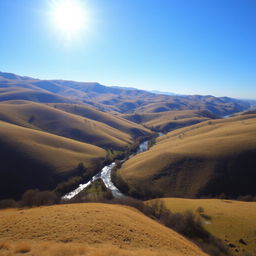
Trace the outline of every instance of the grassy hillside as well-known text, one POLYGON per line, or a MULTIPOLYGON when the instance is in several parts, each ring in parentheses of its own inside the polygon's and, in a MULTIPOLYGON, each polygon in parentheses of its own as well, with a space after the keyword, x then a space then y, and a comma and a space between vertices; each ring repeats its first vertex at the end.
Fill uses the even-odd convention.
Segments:
POLYGON ((256 254, 256 246, 255 242, 256 234, 256 221, 255 223, 256 215, 256 202, 246 202, 226 200, 210 199, 192 199, 170 198, 161 199, 168 208, 174 213, 179 212, 183 212, 189 210, 196 212, 199 207, 203 208, 202 216, 207 215, 208 219, 202 218, 205 228, 214 235, 222 239, 227 245, 232 244, 236 246, 232 248, 234 253, 240 253, 244 250, 251 253, 256 254), (239 239, 241 239, 247 244, 245 244, 239 239))
POLYGON ((216 117, 208 111, 188 110, 181 110, 179 111, 167 111, 156 113, 145 113, 131 114, 121 115, 126 119, 145 125, 145 126, 158 131, 167 132, 179 128, 195 124, 208 120, 216 117))
MULTIPOLYGON (((29 128, 37 129, 65 137, 71 138, 80 141, 106 148, 110 148, 119 150, 128 146, 128 144, 132 143, 132 136, 124 132, 118 130, 106 124, 87 118, 69 113, 43 104, 26 101, 9 101, 0 103, 0 120, 1 120, 29 128)), ((141 128, 142 134, 150 134, 145 129, 141 128)), ((125 122, 127 123, 131 126, 130 122, 125 122)), ((140 130, 136 130, 139 134, 140 130)), ((104 118, 107 119, 108 115, 104 118)))
POLYGON ((30 93, 19 95, 14 94, 6 96, 0 94, 0 100, 6 100, 23 99, 44 102, 67 102, 50 98, 58 95, 72 102, 87 103, 101 110, 122 113, 155 113, 173 110, 207 110, 217 115, 226 115, 245 110, 250 107, 250 102, 225 97, 203 96, 198 95, 188 96, 175 96, 155 94, 150 92, 133 88, 111 87, 106 86, 93 82, 80 82, 60 80, 42 80, 18 76, 10 73, 0 73, 0 88, 15 88, 30 88, 30 90, 35 90, 37 95, 39 92, 49 93, 49 99, 45 93, 42 97, 29 96, 30 93))
POLYGON ((0 175, 0 198, 14 197, 18 198, 24 191, 31 188, 48 189, 53 189, 60 181, 65 180, 69 177, 76 174, 76 169, 79 163, 83 163, 86 168, 87 173, 105 159, 106 151, 98 147, 40 131, 32 129, 26 128, 0 121, 0 160, 1 164, 0 175))
POLYGON ((255 171, 256 167, 256 115, 245 115, 233 118, 213 120, 173 131, 164 136, 158 138, 156 144, 148 151, 138 155, 126 161, 117 173, 129 184, 133 191, 144 194, 148 191, 158 191, 157 196, 161 195, 167 197, 172 196, 185 197, 208 196, 215 196, 224 193, 228 196, 235 197, 239 195, 256 194, 256 175, 255 171))
POLYGON ((50 92, 38 90, 35 88, 28 88, 18 87, 20 86, 15 84, 13 87, 10 87, 0 88, 0 101, 17 100, 27 100, 37 102, 49 103, 56 102, 70 102, 72 101, 64 97, 50 92))
POLYGON ((142 126, 135 123, 122 118, 116 115, 100 111, 88 105, 82 104, 64 104, 60 103, 58 104, 50 104, 56 108, 64 111, 78 115, 97 121, 104 123, 123 132, 130 134, 135 138, 139 136, 143 136, 147 135, 151 133, 152 132, 142 126))
MULTIPOLYGON (((11 241, 11 245, 7 253, 12 250, 11 246, 20 242, 24 240, 31 249, 28 255, 32 255, 34 251, 38 255, 45 255, 43 251, 48 251, 49 255, 74 255, 75 253, 71 251, 67 254, 61 254, 65 248, 64 243, 68 243, 68 248, 84 247, 84 251, 80 255, 145 255, 201 256, 206 255, 201 252, 199 248, 175 232, 152 220, 146 217, 132 208, 118 205, 111 205, 95 203, 85 204, 57 205, 56 206, 35 208, 24 210, 13 209, 0 211, 0 241, 11 241), (59 254, 51 254, 51 247, 56 247, 56 242, 59 242, 59 254), (47 245, 44 250, 37 248, 43 246, 43 242, 47 245), (94 248, 94 254, 86 254, 94 248)), ((0 246, 0 253, 4 251, 0 246)), ((15 245, 12 248, 15 250, 15 245)))

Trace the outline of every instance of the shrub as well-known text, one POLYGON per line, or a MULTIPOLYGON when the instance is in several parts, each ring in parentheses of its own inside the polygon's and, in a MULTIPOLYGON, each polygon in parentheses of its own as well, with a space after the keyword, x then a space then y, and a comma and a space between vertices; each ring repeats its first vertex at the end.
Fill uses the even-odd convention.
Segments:
POLYGON ((204 213, 204 208, 203 207, 199 207, 196 209, 196 213, 197 212, 200 214, 204 213))
POLYGON ((155 198, 159 198, 163 197, 163 193, 160 188, 159 188, 152 186, 152 184, 145 183, 141 183, 139 184, 135 184, 131 187, 129 187, 129 189, 128 194, 133 197, 144 200, 147 200, 155 198))
POLYGON ((150 207, 150 214, 159 221, 166 226, 173 229, 179 233, 190 239, 197 244, 207 253, 213 256, 226 256, 230 255, 229 250, 223 242, 219 239, 210 234, 203 226, 199 216, 190 211, 182 213, 172 213, 164 204, 161 200, 154 200, 147 205, 150 207))
POLYGON ((124 193, 128 193, 129 189, 129 186, 128 185, 119 174, 118 174, 116 169, 113 169, 111 173, 111 178, 112 182, 117 186, 115 187, 118 187, 120 191, 124 193))
POLYGON ((239 196, 237 199, 237 200, 242 201, 250 202, 255 201, 255 197, 254 197, 251 195, 246 195, 242 196, 239 196))
POLYGON ((59 200, 59 199, 56 193, 52 191, 40 191, 36 189, 35 190, 31 189, 32 190, 27 190, 23 195, 21 201, 21 205, 30 207, 33 206, 49 205, 56 204, 59 200))
POLYGON ((112 192, 105 186, 104 182, 100 179, 99 179, 95 181, 81 192, 77 195, 77 199, 78 198, 80 202, 98 202, 107 200, 111 200, 113 197, 112 192))
POLYGON ((82 178, 77 176, 73 177, 71 177, 68 181, 60 183, 58 185, 55 190, 56 193, 63 195, 75 189, 78 185, 78 184, 82 182, 82 178))
POLYGON ((117 204, 129 206, 133 207, 137 209, 143 213, 148 216, 150 215, 150 209, 143 201, 136 199, 126 196, 128 197, 115 198, 108 202, 112 204, 117 204))
POLYGON ((35 116, 33 115, 31 116, 30 117, 28 121, 30 123, 34 122, 35 118, 35 116))
POLYGON ((0 203, 0 209, 10 208, 14 208, 18 207, 18 202, 12 199, 4 199, 6 200, 1 200, 0 203))

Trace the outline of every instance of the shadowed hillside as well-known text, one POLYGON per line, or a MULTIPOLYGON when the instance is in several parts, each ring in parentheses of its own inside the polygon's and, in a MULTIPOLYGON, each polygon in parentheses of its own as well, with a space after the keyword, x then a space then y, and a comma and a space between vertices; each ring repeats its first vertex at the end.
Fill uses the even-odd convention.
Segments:
POLYGON ((36 102, 48 103, 57 102, 71 102, 70 100, 62 96, 45 91, 46 92, 35 89, 27 89, 14 85, 14 87, 2 88, 0 88, 0 101, 15 100, 28 100, 36 102))
POLYGON ((157 143, 147 151, 132 158, 125 162, 122 167, 118 172, 129 185, 133 194, 147 197, 150 191, 157 191, 156 195, 185 197, 208 196, 217 196, 224 193, 228 196, 235 197, 249 194, 254 195, 256 192, 256 175, 255 171, 256 167, 256 115, 245 115, 233 118, 213 120, 173 131, 157 139, 157 143))
POLYGON ((26 128, 0 121, 0 160, 1 164, 0 175, 0 192, 1 198, 9 198, 14 197, 18 198, 26 190, 31 188, 46 189, 54 189, 57 184, 73 175, 82 175, 82 173, 75 173, 79 163, 83 163, 87 171, 91 171, 99 165, 105 159, 106 151, 98 147, 40 131, 32 129, 26 128))
POLYGON ((100 111, 88 105, 84 104, 66 104, 59 103, 55 104, 50 104, 56 108, 64 111, 78 115, 97 121, 104 123, 123 132, 130 134, 135 138, 139 136, 143 136, 147 135, 151 132, 150 131, 141 125, 139 125, 133 122, 131 122, 119 116, 110 114, 110 113, 100 111))
POLYGON ((188 110, 181 110, 179 111, 167 111, 156 113, 145 113, 131 114, 121 115, 126 119, 142 124, 147 127, 148 127, 157 131, 166 132, 179 128, 199 123, 217 117, 208 111, 188 110))
POLYGON ((145 135, 149 135, 151 132, 143 127, 117 117, 115 118, 110 115, 102 113, 98 111, 98 115, 100 113, 100 117, 95 119, 99 120, 102 118, 105 122, 100 121, 100 122, 84 117, 66 112, 47 105, 25 101, 9 101, 0 103, 0 120, 26 127, 45 131, 65 137, 66 137, 92 144, 109 149, 123 149, 133 142, 133 138, 145 135), (104 123, 113 123, 113 119, 115 122, 115 126, 121 130, 119 130, 104 123))
MULTIPOLYGON (((34 208, 20 211, 15 209, 0 211, 0 240, 10 240, 14 243, 18 243, 25 240, 28 245, 32 248, 45 242, 49 242, 44 251, 50 251, 51 246, 57 246, 51 243, 59 242, 59 251, 57 255, 63 255, 61 248, 65 248, 63 243, 68 243, 69 248, 73 248, 79 244, 88 247, 94 247, 95 253, 90 255, 118 255, 150 255, 154 256, 158 255, 189 256, 201 256, 206 255, 196 246, 175 232, 152 220, 140 213, 135 209, 118 205, 96 204, 82 204, 60 205, 48 207, 34 208)), ((42 249, 40 250, 35 248, 36 255, 42 255, 42 249)), ((84 249, 88 252, 83 252, 78 255, 88 255, 89 249, 84 249)), ((68 255, 76 255, 71 249, 68 255)), ((52 255, 50 252, 46 255, 52 255)))

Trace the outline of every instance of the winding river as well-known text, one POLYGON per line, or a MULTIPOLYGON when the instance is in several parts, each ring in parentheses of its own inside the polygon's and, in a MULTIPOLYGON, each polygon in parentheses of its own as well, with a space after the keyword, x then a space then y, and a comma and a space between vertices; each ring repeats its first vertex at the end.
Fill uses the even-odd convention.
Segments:
MULTIPOLYGON (((68 193, 62 197, 62 199, 67 200, 69 200, 73 198, 83 190, 90 185, 95 181, 99 179, 101 179, 104 183, 107 188, 110 189, 114 197, 120 197, 125 196, 119 190, 113 183, 111 180, 111 174, 113 169, 116 165, 114 161, 112 163, 103 167, 101 171, 91 178, 91 180, 84 184, 79 184, 79 186, 74 190, 68 193)), ((137 151, 129 156, 128 159, 138 154, 148 150, 149 148, 149 140, 145 140, 147 141, 144 141, 138 146, 137 151)), ((158 132, 158 136, 162 136, 163 134, 158 132)))

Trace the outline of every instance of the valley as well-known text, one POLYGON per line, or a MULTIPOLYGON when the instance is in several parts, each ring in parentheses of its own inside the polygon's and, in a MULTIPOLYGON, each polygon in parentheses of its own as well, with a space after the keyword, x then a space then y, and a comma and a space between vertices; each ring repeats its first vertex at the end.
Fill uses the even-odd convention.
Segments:
POLYGON ((5 209, 0 210, 1 235, 0 240, 0 255, 15 255, 19 253, 18 246, 30 248, 24 253, 31 256, 36 253, 53 256, 66 250, 72 255, 178 255, 216 255, 220 256, 247 255, 246 253, 255 253, 254 234, 255 202, 239 202, 236 198, 254 198, 256 194, 255 172, 256 166, 256 116, 250 101, 221 97, 193 95, 186 96, 157 94, 132 88, 110 87, 95 83, 84 83, 60 80, 42 80, 5 73, 0 73, 0 158, 1 162, 0 177, 0 206, 5 209), (199 233, 192 237, 166 223, 176 217, 186 223, 186 228, 199 229, 199 233), (166 206, 164 217, 157 213, 157 209, 148 207, 155 200, 160 200, 166 206), (197 211, 200 206, 211 220, 209 224, 197 211), (244 226, 243 232, 238 233, 236 228, 240 225, 244 226), (243 213, 244 220, 239 218, 243 211, 248 211, 247 215, 243 213), (247 245, 240 243, 239 239, 246 241, 247 245), (233 235, 228 234, 227 229, 231 231, 233 235), (185 212, 191 210, 191 215, 185 212))
POLYGON ((0 51, 0 256, 256 256, 256 33, 256 1, 250 0, 160 0, 44 0, 0 0, 0 20, 1 28, 0 51))

